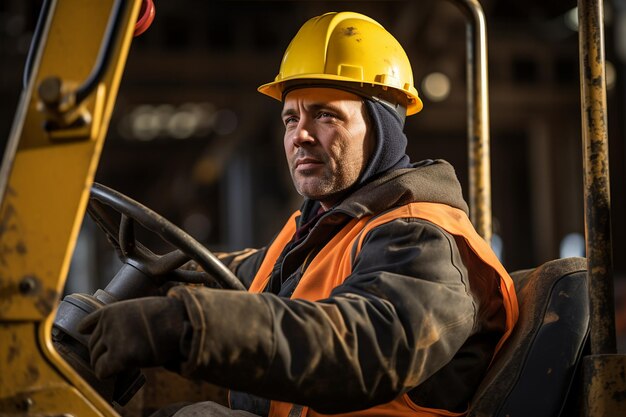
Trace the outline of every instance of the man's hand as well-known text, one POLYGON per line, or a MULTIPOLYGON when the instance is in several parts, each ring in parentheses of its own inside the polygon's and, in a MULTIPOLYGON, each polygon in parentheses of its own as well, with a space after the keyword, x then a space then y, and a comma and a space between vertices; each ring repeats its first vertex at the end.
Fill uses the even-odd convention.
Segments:
POLYGON ((79 331, 84 334, 90 334, 89 345, 91 364, 99 378, 106 378, 129 368, 155 366, 179 363, 185 359, 181 352, 181 339, 184 332, 187 316, 183 302, 171 297, 147 297, 110 304, 88 315, 79 325, 79 331))

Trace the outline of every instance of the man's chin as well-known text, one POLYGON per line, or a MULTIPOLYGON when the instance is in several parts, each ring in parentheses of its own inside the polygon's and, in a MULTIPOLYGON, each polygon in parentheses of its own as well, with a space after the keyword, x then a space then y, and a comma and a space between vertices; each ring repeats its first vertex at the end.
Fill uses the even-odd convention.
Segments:
POLYGON ((325 192, 320 189, 318 189, 311 187, 296 187, 297 190, 299 194, 308 199, 317 200, 321 200, 325 199, 325 197, 329 195, 329 194, 325 192))
POLYGON ((310 190, 306 189, 298 191, 300 195, 307 199, 321 202, 323 206, 327 209, 331 206, 340 201, 342 197, 345 193, 345 191, 339 192, 323 192, 319 190, 310 190))
POLYGON ((326 194, 322 193, 314 192, 310 192, 306 190, 302 191, 297 192, 302 196, 307 199, 314 200, 324 200, 327 196, 326 194))

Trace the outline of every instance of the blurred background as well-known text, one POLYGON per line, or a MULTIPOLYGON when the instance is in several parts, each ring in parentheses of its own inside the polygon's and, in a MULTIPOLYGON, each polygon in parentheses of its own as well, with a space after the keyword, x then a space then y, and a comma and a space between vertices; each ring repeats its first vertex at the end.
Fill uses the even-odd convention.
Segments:
MULTIPOLYGON (((156 0, 156 18, 148 31, 133 41, 96 180, 129 195, 174 222, 212 250, 224 251, 265 245, 302 201, 292 188, 283 154, 280 104, 256 92, 258 85, 273 80, 288 42, 307 19, 328 11, 357 11, 375 18, 402 43, 412 63, 416 85, 425 104, 423 112, 406 120, 411 159, 442 158, 452 162, 467 193, 465 23, 462 13, 449 1, 246 1, 156 0)), ((508 270, 531 268, 549 260, 567 256, 584 256, 580 104, 576 1, 512 0, 506 1, 484 0, 489 47, 489 71, 494 245, 508 270)), ((626 263, 625 190, 626 14, 626 0, 605 1, 605 19, 614 259, 619 314, 625 315, 626 263)), ((24 63, 40 7, 41 1, 1 0, 0 5, 0 149, 4 149, 20 92, 24 63)), ((88 292, 105 285, 117 271, 116 257, 100 231, 86 218, 78 242, 66 290, 88 292)), ((154 237, 143 237, 158 252, 163 245, 154 237)), ((626 320, 618 319, 618 331, 626 333, 626 320)))

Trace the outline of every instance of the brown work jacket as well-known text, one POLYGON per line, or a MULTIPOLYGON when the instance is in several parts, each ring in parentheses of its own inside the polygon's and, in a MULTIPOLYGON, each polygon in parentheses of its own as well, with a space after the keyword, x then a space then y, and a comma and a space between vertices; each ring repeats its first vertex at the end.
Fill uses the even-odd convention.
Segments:
MULTIPOLYGON (((353 257, 358 255, 368 232, 379 226, 397 219, 417 218, 429 221, 439 226, 452 235, 464 240, 470 250, 465 254, 464 259, 469 274, 475 280, 496 281, 501 291, 506 317, 505 331, 499 341, 496 350, 508 337, 517 319, 518 308, 512 280, 488 245, 477 234, 464 212, 446 205, 431 203, 414 203, 394 209, 379 216, 355 219, 348 224, 319 252, 308 266, 291 298, 314 301, 328 298, 334 288, 338 287, 352 272, 353 257)), ((414 403, 406 392, 391 402, 363 410, 339 415, 354 417, 377 416, 413 416, 426 417, 463 415, 452 411, 423 407, 414 403)), ((268 250, 264 260, 249 290, 251 292, 262 292, 267 286, 275 263, 285 247, 292 239, 296 231, 294 219, 299 215, 298 211, 292 216, 268 250)), ((283 402, 272 401, 269 417, 288 417, 295 414, 303 416, 316 416, 321 414, 307 408, 283 402)), ((436 335, 427 334, 425 339, 436 338, 436 335)), ((422 340, 421 343, 430 344, 431 340, 422 340)), ((451 323, 452 330, 455 323, 451 323)))
POLYGON ((497 347, 503 341, 516 319, 517 305, 508 276, 485 242, 477 236, 467 218, 466 207, 452 167, 443 161, 435 161, 413 168, 394 171, 365 185, 319 219, 300 245, 288 245, 300 220, 293 216, 268 248, 223 258, 227 264, 254 293, 182 287, 172 291, 184 301, 193 327, 188 360, 181 367, 182 374, 272 400, 272 415, 282 415, 297 403, 306 414, 351 412, 382 415, 427 413, 445 415, 463 414, 497 347), (278 289, 272 288, 272 281, 279 283, 278 289))

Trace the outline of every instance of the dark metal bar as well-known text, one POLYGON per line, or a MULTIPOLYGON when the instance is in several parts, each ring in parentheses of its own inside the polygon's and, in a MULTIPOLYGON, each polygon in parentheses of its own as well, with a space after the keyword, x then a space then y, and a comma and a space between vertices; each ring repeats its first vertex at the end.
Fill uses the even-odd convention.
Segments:
POLYGON ((616 346, 611 234, 608 136, 603 23, 603 5, 601 0, 578 0, 580 65, 582 136, 584 167, 584 194, 586 245, 590 301, 590 334, 592 355, 616 353, 616 346))
POLYGON ((487 242, 491 242, 492 232, 490 151, 488 82, 487 69, 487 49, 485 15, 480 4, 477 0, 451 0, 464 14, 467 20, 467 64, 466 68, 467 84, 468 130, 469 195, 470 217, 477 231, 487 242))
POLYGON ((43 29, 48 15, 50 11, 50 7, 52 2, 51 0, 44 0, 40 11, 35 29, 29 49, 23 73, 23 89, 26 89, 32 71, 34 56, 39 47, 44 29, 43 29))
POLYGON ((122 20, 122 15, 132 6, 133 2, 124 0, 117 0, 114 5, 107 26, 96 64, 88 77, 82 85, 78 87, 75 93, 76 99, 76 104, 80 104, 84 99, 90 95, 103 78, 108 68, 112 58, 117 38, 125 28, 121 26, 122 20))

